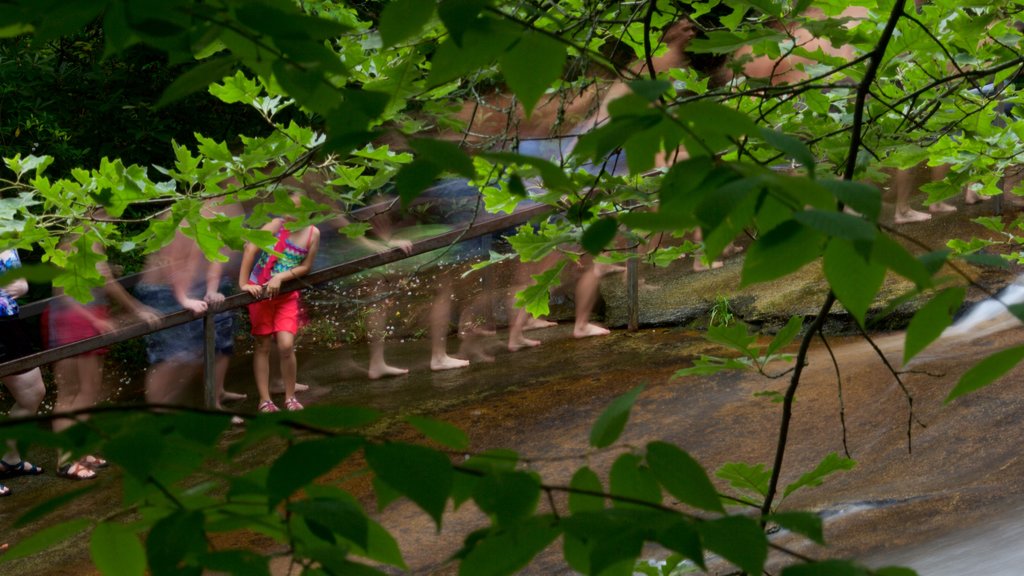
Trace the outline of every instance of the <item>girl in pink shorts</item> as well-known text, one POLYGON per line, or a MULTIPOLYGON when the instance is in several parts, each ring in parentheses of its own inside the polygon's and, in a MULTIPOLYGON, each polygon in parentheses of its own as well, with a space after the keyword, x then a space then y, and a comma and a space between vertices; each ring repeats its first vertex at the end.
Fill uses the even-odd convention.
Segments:
POLYGON ((274 253, 263 251, 251 243, 245 246, 239 277, 240 289, 259 299, 248 306, 255 344, 254 357, 254 375, 260 397, 258 411, 263 412, 278 412, 278 408, 271 399, 269 388, 269 362, 273 337, 276 341, 285 392, 285 408, 290 411, 301 410, 304 406, 295 398, 296 362, 294 348, 295 336, 298 330, 300 312, 298 291, 280 295, 280 289, 283 282, 298 278, 309 272, 317 252, 320 233, 315 227, 311 226, 295 232, 288 230, 285 219, 276 218, 262 228, 277 237, 274 253))

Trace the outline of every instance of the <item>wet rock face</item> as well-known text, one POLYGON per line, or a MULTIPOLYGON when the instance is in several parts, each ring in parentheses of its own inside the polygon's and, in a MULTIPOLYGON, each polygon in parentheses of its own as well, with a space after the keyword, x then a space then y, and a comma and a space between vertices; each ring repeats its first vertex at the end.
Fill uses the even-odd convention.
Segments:
MULTIPOLYGON (((722 268, 694 273, 692 258, 687 257, 665 268, 641 266, 639 300, 641 326, 689 326, 705 328, 717 298, 726 298, 733 315, 750 324, 763 327, 769 333, 783 326, 791 315, 816 316, 829 290, 819 264, 813 262, 781 280, 739 288, 744 252, 725 260, 722 268)), ((980 216, 992 216, 997 208, 995 200, 971 206, 964 205, 961 198, 956 198, 957 212, 934 215, 931 220, 899 226, 896 230, 903 238, 896 236, 912 253, 943 249, 950 238, 990 237, 994 234, 971 220, 980 216)), ((979 268, 961 261, 956 263, 956 271, 948 266, 944 271, 962 285, 971 280, 964 308, 981 301, 1013 281, 1022 271, 1020 266, 979 268)), ((912 290, 913 284, 890 273, 884 282, 880 296, 868 314, 869 324, 874 330, 885 331, 905 328, 917 308, 927 300, 920 297, 902 304, 883 318, 886 302, 912 290)), ((604 321, 611 327, 627 326, 627 297, 625 274, 603 278, 600 293, 606 305, 604 321)), ((826 326, 826 333, 851 334, 859 332, 853 318, 837 303, 826 326)), ((1017 215, 1006 213, 1003 219, 1011 219, 1017 215)))

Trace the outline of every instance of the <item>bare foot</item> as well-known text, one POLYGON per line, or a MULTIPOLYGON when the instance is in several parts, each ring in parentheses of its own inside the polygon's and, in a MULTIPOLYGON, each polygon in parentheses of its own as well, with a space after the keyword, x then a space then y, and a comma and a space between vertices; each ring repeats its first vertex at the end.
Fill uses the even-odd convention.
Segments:
POLYGON ((981 195, 975 190, 974 186, 970 185, 965 188, 965 201, 964 199, 966 205, 972 205, 980 203, 989 199, 990 196, 981 195))
POLYGON ((436 371, 440 371, 467 367, 470 365, 470 361, 455 358, 446 355, 441 357, 432 357, 430 363, 431 370, 436 371))
POLYGON ((531 330, 542 329, 557 326, 557 322, 536 318, 529 316, 523 328, 524 331, 531 330))
POLYGON ((244 400, 247 398, 247 394, 243 393, 239 393, 231 392, 224 390, 220 397, 220 402, 235 402, 244 400))
POLYGON ((711 263, 710 266, 706 264, 703 258, 695 255, 695 258, 693 268, 694 272, 701 272, 706 271, 712 269, 718 269, 724 267, 724 262, 717 260, 711 263))
POLYGON ((601 336, 610 334, 610 330, 592 323, 588 323, 581 328, 578 326, 574 328, 573 335, 576 338, 583 338, 597 336, 601 336))
POLYGON ((729 243, 723 251, 722 254, 723 257, 730 257, 739 254, 743 252, 743 247, 737 245, 733 243, 729 243))
POLYGON ((943 201, 944 202, 939 202, 929 205, 929 211, 933 213, 943 213, 954 212, 958 209, 956 207, 948 203, 943 201))
POLYGON ((616 265, 599 263, 595 263, 594 268, 595 273, 600 277, 603 277, 607 275, 626 272, 626 267, 621 265, 616 265))
POLYGON ((510 338, 508 345, 508 350, 511 352, 516 352, 522 349, 540 346, 542 341, 521 337, 514 340, 510 338))
POLYGON ((930 214, 929 214, 910 209, 902 212, 898 210, 894 215, 894 224, 902 224, 926 221, 932 218, 930 214))
POLYGON ((495 330, 487 328, 481 326, 473 325, 464 330, 460 331, 459 336, 463 338, 475 336, 493 336, 497 333, 495 330))
POLYGON ((408 369, 395 367, 385 364, 378 366, 370 365, 368 372, 369 379, 374 380, 387 377, 394 377, 404 375, 409 373, 408 369))

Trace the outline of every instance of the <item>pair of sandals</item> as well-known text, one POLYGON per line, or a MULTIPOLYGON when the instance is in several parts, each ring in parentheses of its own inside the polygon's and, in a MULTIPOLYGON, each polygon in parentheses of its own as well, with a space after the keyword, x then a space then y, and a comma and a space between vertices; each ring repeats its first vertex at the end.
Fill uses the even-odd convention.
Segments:
MULTIPOLYGON (((23 460, 13 464, 0 459, 0 478, 12 478, 22 476, 33 476, 43 474, 42 468, 23 460)), ((0 497, 10 496, 13 492, 5 485, 0 482, 0 497)))
POLYGON ((72 480, 90 480, 97 478, 97 470, 108 467, 109 463, 105 459, 92 455, 88 455, 76 460, 65 464, 58 467, 56 475, 59 477, 72 480))

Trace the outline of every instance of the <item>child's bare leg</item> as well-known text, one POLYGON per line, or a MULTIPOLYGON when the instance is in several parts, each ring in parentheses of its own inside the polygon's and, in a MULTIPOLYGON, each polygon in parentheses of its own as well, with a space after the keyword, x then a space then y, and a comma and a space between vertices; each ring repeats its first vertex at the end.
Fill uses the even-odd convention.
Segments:
POLYGON ((515 352, 525 348, 540 346, 541 341, 524 337, 523 333, 526 328, 527 320, 530 316, 524 309, 514 308, 511 304, 509 310, 513 310, 509 323, 509 330, 508 351, 515 352))
MULTIPOLYGON (((723 268, 724 264, 722 261, 718 260, 708 263, 704 256, 703 251, 693 254, 694 261, 693 266, 693 270, 696 272, 701 272, 713 269, 723 268)), ((703 242, 702 230, 699 227, 693 230, 693 237, 695 242, 699 243, 703 242)))
MULTIPOLYGON (((941 201, 928 205, 929 212, 934 213, 940 213, 953 212, 958 209, 954 206, 945 201, 941 201)), ((940 166, 932 167, 930 171, 932 181, 944 180, 949 173, 951 167, 947 165, 940 166)))
POLYGON ((157 363, 152 367, 147 377, 146 386, 146 399, 149 404, 181 404, 187 384, 202 365, 190 360, 171 360, 157 363))
MULTIPOLYGON (((45 394, 45 386, 39 369, 36 368, 21 374, 4 377, 3 381, 15 402, 9 412, 10 418, 18 418, 31 416, 36 414, 45 394)), ((2 459, 9 464, 16 464, 22 461, 15 442, 11 441, 7 446, 7 450, 2 459)))
POLYGON ((575 322, 573 336, 579 338, 606 335, 610 333, 608 329, 590 322, 590 315, 597 302, 599 292, 600 276, 595 266, 591 265, 584 270, 577 282, 575 294, 576 299, 575 322))
POLYGON ((451 313, 452 288, 449 282, 443 281, 437 292, 430 315, 431 358, 430 363, 431 370, 437 371, 467 367, 470 361, 453 358, 447 354, 447 338, 451 313))
POLYGON ((284 387, 286 400, 294 398, 296 389, 297 364, 294 347, 295 335, 285 331, 279 331, 275 335, 279 358, 281 375, 284 387))
POLYGON ((374 307, 367 316, 368 344, 370 354, 369 361, 368 375, 369 379, 374 380, 386 377, 400 376, 409 373, 408 369, 391 366, 386 363, 384 353, 384 345, 386 334, 386 308, 380 307, 374 307))
POLYGON ((911 208, 909 202, 909 198, 914 187, 914 176, 912 168, 905 170, 898 170, 894 175, 892 179, 893 187, 895 191, 896 199, 894 217, 894 224, 901 224, 925 221, 931 218, 930 214, 918 211, 911 208))
POLYGON ((253 363, 254 377, 261 404, 272 400, 269 386, 270 358, 272 343, 271 335, 262 335, 254 336, 255 340, 253 358, 253 363))

